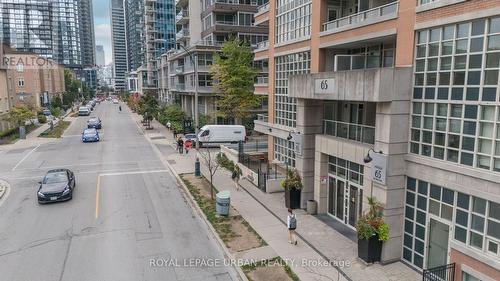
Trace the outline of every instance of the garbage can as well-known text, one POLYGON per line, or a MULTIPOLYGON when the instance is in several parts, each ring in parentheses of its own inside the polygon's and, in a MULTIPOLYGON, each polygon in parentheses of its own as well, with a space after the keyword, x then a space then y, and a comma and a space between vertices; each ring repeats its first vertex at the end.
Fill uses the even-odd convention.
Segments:
POLYGON ((317 202, 313 200, 309 200, 308 199, 306 209, 307 207, 307 213, 311 215, 316 215, 317 211, 317 202))
POLYGON ((216 213, 219 215, 224 216, 228 216, 229 214, 230 200, 230 192, 228 191, 223 191, 216 194, 216 213))

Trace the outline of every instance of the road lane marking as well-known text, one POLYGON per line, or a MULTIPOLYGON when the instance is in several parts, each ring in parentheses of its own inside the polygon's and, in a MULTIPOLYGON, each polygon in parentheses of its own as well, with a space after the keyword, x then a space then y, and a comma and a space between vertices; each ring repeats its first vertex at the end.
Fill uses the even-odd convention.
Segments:
POLYGON ((31 155, 34 151, 40 147, 40 144, 39 144, 34 148, 27 154, 13 167, 11 171, 15 171, 18 166, 31 155))
POLYGON ((96 194, 96 200, 95 215, 95 219, 97 219, 99 215, 99 205, 100 187, 100 183, 101 175, 98 175, 97 179, 96 194))
POLYGON ((99 174, 97 178, 96 192, 96 196, 95 219, 98 219, 99 215, 100 195, 101 177, 108 176, 132 175, 144 174, 159 173, 165 173, 170 172, 167 170, 151 170, 147 171, 131 171, 125 172, 105 173, 99 174))

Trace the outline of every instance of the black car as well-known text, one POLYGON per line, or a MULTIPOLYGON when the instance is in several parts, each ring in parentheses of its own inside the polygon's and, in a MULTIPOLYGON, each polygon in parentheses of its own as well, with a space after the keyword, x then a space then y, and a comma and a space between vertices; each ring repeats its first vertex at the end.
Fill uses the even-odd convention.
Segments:
POLYGON ((40 185, 37 194, 39 204, 53 202, 66 201, 72 199, 72 194, 75 187, 75 177, 73 172, 68 169, 57 169, 48 171, 43 180, 39 183, 40 185))
POLYGON ((87 127, 89 128, 102 129, 102 127, 101 120, 97 117, 93 117, 89 119, 87 123, 87 127))

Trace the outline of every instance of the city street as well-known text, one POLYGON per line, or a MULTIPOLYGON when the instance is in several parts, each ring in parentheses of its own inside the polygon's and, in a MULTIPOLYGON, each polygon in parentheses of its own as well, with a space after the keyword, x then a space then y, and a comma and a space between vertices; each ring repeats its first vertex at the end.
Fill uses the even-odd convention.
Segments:
POLYGON ((127 111, 119 112, 118 105, 104 102, 97 106, 92 115, 102 118, 101 141, 96 143, 82 143, 80 137, 88 117, 79 117, 69 127, 62 138, 49 143, 26 148, 0 151, 0 178, 10 183, 10 192, 0 202, 0 279, 15 281, 46 280, 100 280, 235 280, 235 269, 228 267, 183 266, 191 258, 224 259, 224 254, 205 224, 192 209, 178 187, 173 176, 163 164, 127 111), (70 168, 76 175, 76 187, 71 201, 40 206, 37 202, 38 183, 47 171, 56 168, 70 168), (177 265, 163 265, 155 259, 166 261, 176 261, 177 265), (156 260, 155 266, 151 265, 152 258, 156 260))

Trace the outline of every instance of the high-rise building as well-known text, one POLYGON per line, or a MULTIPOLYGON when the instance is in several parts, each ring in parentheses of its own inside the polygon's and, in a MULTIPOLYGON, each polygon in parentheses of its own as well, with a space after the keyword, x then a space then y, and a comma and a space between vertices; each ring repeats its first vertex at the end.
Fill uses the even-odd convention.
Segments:
MULTIPOLYGON (((217 94, 213 88, 213 80, 209 72, 209 68, 213 63, 215 54, 220 48, 225 40, 232 36, 236 36, 254 47, 261 42, 268 40, 268 28, 264 26, 254 26, 253 21, 253 15, 258 12, 258 6, 267 2, 267 0, 251 1, 222 1, 204 0, 202 1, 177 1, 176 5, 178 12, 176 18, 177 30, 176 41, 189 51, 190 57, 183 48, 170 52, 168 56, 168 72, 161 71, 169 74, 168 78, 160 77, 160 79, 168 81, 170 90, 166 93, 160 93, 163 98, 169 100, 175 100, 180 103, 189 116, 193 116, 195 111, 195 103, 194 99, 195 83, 198 83, 199 98, 198 103, 198 111, 202 114, 215 118, 216 107, 215 103, 217 94), (197 69, 198 75, 194 75, 194 65, 191 59, 193 59, 197 69)), ((267 70, 260 65, 259 79, 267 79, 267 70)), ((267 110, 267 99, 264 99, 262 107, 255 110, 267 110)), ((231 122, 233 120, 219 120, 218 123, 231 122)))
POLYGON ((147 61, 145 60, 144 23, 144 0, 125 0, 126 28, 128 63, 128 71, 131 72, 136 70, 147 61))
POLYGON ((123 0, 110 0, 111 22, 112 40, 113 62, 113 78, 115 91, 122 91, 126 90, 126 84, 127 60, 126 37, 125 29, 124 6, 123 0))
POLYGON ((105 61, 105 51, 103 46, 101 45, 96 45, 96 65, 99 66, 103 66, 106 64, 105 61))
POLYGON ((93 19, 90 0, 81 1, 75 0, 27 0, 23 1, 11 0, 1 0, 0 5, 0 40, 21 51, 33 53, 52 59, 58 63, 71 68, 82 68, 88 65, 93 65, 94 42, 93 19))
MULTIPOLYGON (((256 85, 256 92, 268 92, 270 104, 268 114, 259 116, 255 123, 255 130, 268 135, 268 156, 270 163, 296 168, 303 180, 301 195, 302 207, 311 199, 318 203, 318 212, 332 221, 331 225, 345 235, 356 237, 356 222, 369 207, 368 198, 374 196, 383 206, 383 216, 390 229, 388 241, 383 243, 382 262, 401 262, 424 274, 436 276, 441 280, 500 280, 500 94, 499 90, 500 52, 500 2, 493 0, 448 1, 443 0, 391 1, 347 0, 277 0, 265 5, 255 17, 255 23, 267 25, 272 36, 255 51, 255 61, 269 61, 269 79, 266 85, 256 85)), ((343 268, 344 276, 352 276, 356 268, 343 268)), ((338 248, 336 259, 344 260, 344 253, 338 248)))
POLYGON ((145 85, 145 92, 153 94, 158 97, 158 86, 157 63, 158 58, 167 51, 175 47, 175 33, 176 29, 175 24, 175 5, 174 1, 168 0, 145 0, 145 4, 144 33, 146 34, 145 38, 146 62, 145 68, 147 77, 145 85))
POLYGON ((82 52, 82 65, 88 67, 92 67, 96 65, 95 40, 93 9, 92 0, 77 0, 79 7, 79 21, 81 38, 80 38, 82 46, 81 48, 82 52))

